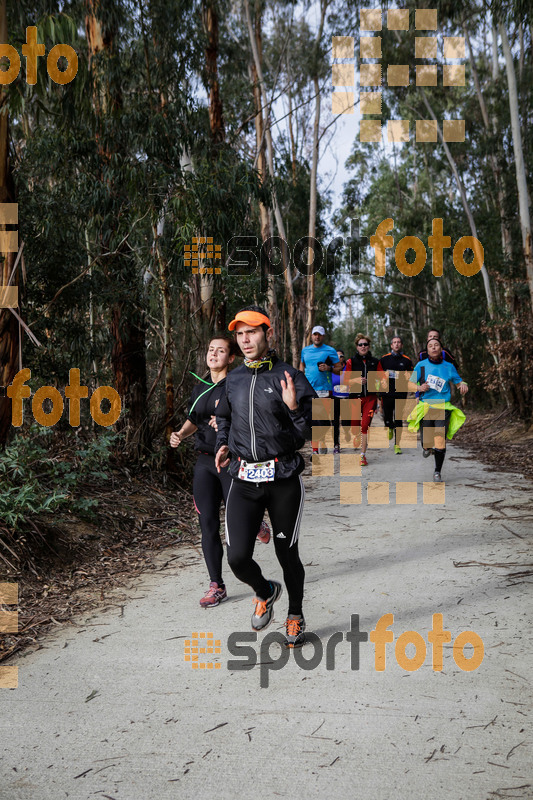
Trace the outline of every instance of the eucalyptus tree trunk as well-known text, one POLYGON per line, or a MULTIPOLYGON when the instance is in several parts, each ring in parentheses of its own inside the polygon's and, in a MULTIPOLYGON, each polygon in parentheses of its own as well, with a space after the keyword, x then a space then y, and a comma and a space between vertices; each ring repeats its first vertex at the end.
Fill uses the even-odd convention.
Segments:
MULTIPOLYGON (((224 141, 225 137, 222 102, 220 96, 218 72, 219 30, 218 15, 214 0, 204 0, 202 7, 202 21, 206 38, 205 55, 205 62, 209 94, 208 101, 208 109, 211 139, 213 146, 221 145, 224 141)), ((199 282, 202 325, 202 339, 207 338, 213 329, 217 315, 214 299, 215 276, 205 273, 198 276, 199 282)), ((204 231, 201 236, 211 236, 210 231, 204 231)), ((223 309, 222 317, 226 315, 223 309)))
MULTIPOLYGON (((172 419, 174 415, 174 386, 173 382, 172 333, 171 296, 169 282, 169 272, 168 261, 161 249, 160 241, 164 233, 166 210, 166 202, 160 213, 157 225, 153 226, 153 242, 154 254, 157 262, 161 292, 163 324, 163 335, 165 386, 165 439, 168 445, 173 430, 172 419)), ((172 464, 170 450, 167 454, 167 461, 172 464)))
POLYGON ((287 93, 289 110, 288 115, 288 125, 291 154, 291 160, 292 182, 295 187, 296 183, 297 161, 296 145, 293 126, 292 92, 290 86, 287 93))
MULTIPOLYGON (((443 137, 441 129, 437 121, 437 128, 438 136, 442 144, 456 182, 460 195, 463 207, 468 220, 472 236, 477 239, 477 230, 471 208, 467 198, 465 189, 455 161, 447 144, 443 137)), ((505 378, 501 371, 498 348, 494 345, 502 343, 499 327, 494 325, 494 340, 492 333, 486 333, 490 348, 490 353, 497 369, 503 398, 508 402, 507 390, 505 378)), ((497 322, 495 312, 493 296, 488 271, 483 264, 481 270, 487 305, 487 310, 492 323, 497 322)), ((421 89, 423 100, 432 118, 436 122, 436 117, 424 91, 421 89)))
MULTIPOLYGON (((505 200, 502 173, 497 156, 493 151, 489 155, 489 160, 495 183, 497 194, 497 205, 500 218, 500 223, 502 246, 502 251, 505 259, 509 261, 511 254, 511 233, 506 221, 505 212, 505 200)), ((491 128, 488 112, 482 91, 476 64, 472 48, 468 29, 465 23, 463 23, 463 28, 468 49, 469 58, 476 94, 480 108, 485 129, 490 134, 491 128)), ((497 121, 493 119, 493 126, 497 125, 497 121)))
MULTIPOLYGON (((275 183, 274 158, 269 116, 269 109, 262 69, 262 62, 258 52, 256 40, 251 18, 248 0, 243 0, 249 38, 260 88, 262 104, 266 114, 265 131, 265 136, 267 155, 267 163, 272 185, 272 197, 274 214, 279 235, 283 243, 287 243, 285 228, 279 205, 275 183)), ((281 247, 284 269, 284 276, 291 348, 291 357, 293 366, 297 367, 299 362, 299 352, 297 334, 295 299, 292 273, 288 256, 288 244, 281 247)))
POLYGON ((209 96, 209 119, 212 139, 214 143, 222 143, 225 137, 222 102, 220 96, 218 73, 219 28, 217 11, 213 0, 205 0, 202 9, 202 19, 207 40, 205 53, 206 57, 206 69, 208 78, 209 96))
POLYGON ((531 220, 529 209, 529 201, 521 132, 517 88, 514 64, 506 29, 503 23, 498 26, 502 42, 502 48, 506 67, 511 124, 519 205, 519 212, 522 235, 522 243, 531 303, 533 310, 533 262, 531 220))
MULTIPOLYGON (((20 335, 18 322, 9 309, 0 307, 0 386, 7 386, 13 379, 18 370, 19 339, 20 335)), ((0 203, 15 203, 15 192, 12 174, 12 166, 9 156, 9 117, 7 109, 7 92, 2 90, 0 94, 0 106, 2 110, 0 117, 0 203)), ((11 400, 0 396, 0 447, 6 443, 11 427, 11 400)), ((0 251, 0 286, 7 286, 15 263, 16 254, 12 252, 0 251)), ((0 0, 0 42, 8 42, 6 5, 6 0, 0 0)), ((18 270, 10 284, 18 285, 18 270)))
MULTIPOLYGON (((260 182, 262 186, 267 178, 267 168, 265 150, 265 123, 261 99, 261 92, 255 63, 252 58, 249 68, 249 74, 253 89, 255 114, 254 123, 256 134, 256 167, 260 182)), ((267 302, 269 317, 273 325, 277 338, 280 334, 279 325, 279 316, 276 292, 275 277, 267 268, 266 280, 267 284, 267 302)), ((261 231, 261 238, 263 243, 268 242, 272 235, 272 224, 270 211, 263 202, 259 200, 259 212, 261 231)), ((261 60, 262 56, 261 15, 258 6, 255 13, 255 23, 254 28, 257 50, 261 60)))
MULTIPOLYGON (((472 236, 477 239, 477 230, 472 212, 466 194, 463 182, 457 168, 456 163, 447 144, 444 140, 440 126, 437 124, 437 130, 439 138, 442 144, 456 182, 457 187, 459 191, 463 207, 468 220, 472 236)), ((487 304, 487 309, 491 320, 494 320, 494 301, 488 271, 483 264, 481 271, 487 304)), ((423 89, 421 89, 422 97, 428 111, 433 120, 438 121, 423 89)))
MULTIPOLYGON (((313 84, 315 95, 315 113, 313 131, 312 162, 311 167, 308 236, 313 241, 316 237, 317 195, 317 173, 319 157, 319 137, 321 102, 318 68, 319 56, 319 48, 322 37, 328 0, 321 0, 321 17, 314 45, 313 84)), ((311 333, 314 324, 315 310, 315 275, 314 267, 312 273, 307 275, 307 291, 306 320, 304 334, 304 343, 310 341, 311 333)), ((314 248, 309 247, 307 257, 308 274, 317 255, 314 248)))
MULTIPOLYGON (((126 429, 127 441, 141 450, 147 445, 148 429, 146 422, 146 355, 145 322, 137 290, 133 299, 129 294, 131 287, 126 286, 123 296, 112 303, 110 328, 113 344, 111 358, 115 387, 122 399, 123 407, 128 413, 127 422, 119 421, 117 427, 126 429)), ((116 31, 111 25, 104 30, 101 14, 101 0, 86 0, 86 31, 88 46, 90 76, 92 81, 92 99, 96 125, 96 135, 102 181, 105 166, 111 162, 119 147, 109 132, 109 126, 113 124, 113 117, 120 111, 122 100, 120 89, 115 82, 112 86, 106 71, 109 59, 114 58, 116 31)), ((113 281, 115 272, 129 255, 124 248, 106 260, 106 276, 113 281)), ((109 233, 100 236, 100 248, 102 253, 110 253, 112 246, 109 233)), ((118 187, 110 184, 108 188, 110 195, 114 194, 118 187)), ((134 286, 137 277, 134 273, 131 277, 134 286)))

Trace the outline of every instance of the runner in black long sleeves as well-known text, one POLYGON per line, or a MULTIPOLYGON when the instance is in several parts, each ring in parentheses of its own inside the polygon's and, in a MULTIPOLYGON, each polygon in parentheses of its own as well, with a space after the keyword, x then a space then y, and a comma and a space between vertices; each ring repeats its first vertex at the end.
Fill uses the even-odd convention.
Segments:
POLYGON ((305 622, 302 609, 305 571, 298 552, 298 539, 304 500, 304 488, 300 475, 304 467, 303 458, 298 451, 311 436, 312 416, 312 400, 317 394, 302 373, 278 359, 271 347, 274 333, 266 312, 258 306, 249 306, 238 313, 228 328, 236 331, 237 342, 245 356, 244 364, 229 374, 226 383, 226 396, 217 409, 216 465, 221 470, 228 464, 232 480, 226 507, 226 537, 228 562, 235 575, 253 588, 256 594, 252 625, 253 630, 263 630, 272 620, 274 603, 282 593, 280 582, 265 578, 253 557, 256 531, 266 509, 269 513, 277 557, 282 569, 289 600, 286 634, 288 647, 300 647, 304 641, 305 622))
POLYGON ((395 335, 391 341, 391 351, 380 359, 380 365, 389 378, 387 392, 382 395, 383 413, 385 426, 389 429, 389 439, 395 436, 394 452, 398 455, 402 453, 400 445, 403 422, 401 414, 398 419, 396 413, 397 407, 395 402, 405 400, 408 392, 396 392, 396 380, 401 373, 411 373, 413 369, 413 364, 410 358, 403 353, 403 343, 401 337, 395 335))
MULTIPOLYGON (((441 336, 441 332, 437 329, 429 329, 427 334, 426 341, 433 339, 437 339, 441 343, 442 349, 442 356, 443 360, 451 363, 455 366, 457 366, 456 359, 449 350, 442 345, 441 336)), ((419 360, 421 361, 428 358, 428 352, 426 348, 419 353, 419 360)))
MULTIPOLYGON (((202 381, 193 390, 190 400, 188 416, 180 430, 171 434, 170 445, 177 448, 185 438, 195 434, 195 449, 198 454, 193 476, 193 495, 202 534, 202 548, 210 578, 209 588, 199 604, 205 608, 212 608, 228 598, 222 575, 223 549, 220 537, 219 517, 222 500, 226 501, 231 479, 227 469, 216 471, 214 459, 216 435, 215 413, 218 405, 225 392, 225 383, 229 365, 234 361, 236 349, 234 339, 224 334, 214 336, 209 344, 206 359, 210 372, 211 381, 202 381)), ((267 523, 262 522, 258 538, 267 543, 271 537, 267 523)))

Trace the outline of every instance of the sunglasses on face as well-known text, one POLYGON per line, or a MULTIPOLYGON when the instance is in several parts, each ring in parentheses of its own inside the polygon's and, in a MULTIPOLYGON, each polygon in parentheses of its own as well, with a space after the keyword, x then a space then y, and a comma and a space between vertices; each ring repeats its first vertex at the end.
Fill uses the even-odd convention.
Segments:
POLYGON ((365 343, 359 342, 357 346, 360 347, 368 347, 369 345, 369 343, 365 343))

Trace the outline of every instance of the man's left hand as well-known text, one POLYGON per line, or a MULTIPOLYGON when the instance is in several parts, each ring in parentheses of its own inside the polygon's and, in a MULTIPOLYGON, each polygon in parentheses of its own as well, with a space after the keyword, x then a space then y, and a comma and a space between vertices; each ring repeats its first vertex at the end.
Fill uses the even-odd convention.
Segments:
POLYGON ((282 378, 280 382, 282 390, 282 398, 284 403, 288 406, 289 410, 294 411, 298 408, 298 404, 294 382, 288 371, 285 371, 286 382, 282 378))

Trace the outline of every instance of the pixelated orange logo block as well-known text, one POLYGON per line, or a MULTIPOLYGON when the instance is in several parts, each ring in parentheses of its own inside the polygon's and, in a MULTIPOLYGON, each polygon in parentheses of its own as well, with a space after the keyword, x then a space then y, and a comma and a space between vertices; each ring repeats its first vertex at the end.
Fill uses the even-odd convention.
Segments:
MULTIPOLYGON (((7 230, 5 226, 18 224, 18 204, 14 203, 0 203, 0 252, 7 253, 17 253, 19 248, 18 233, 16 230, 7 230)), ((18 286, 0 285, 0 308, 14 308, 18 307, 18 286)))
POLYGON ((221 274, 221 267, 207 267, 199 263, 205 260, 221 260, 222 256, 221 251, 221 245, 213 244, 213 237, 192 237, 192 245, 184 245, 184 263, 185 267, 191 267, 193 274, 221 274))
MULTIPOLYGON (((18 632, 18 610, 6 610, 1 606, 18 604, 18 583, 4 583, 0 582, 0 633, 14 633, 18 632)), ((18 667, 14 666, 0 666, 0 688, 18 688, 18 667)))
MULTIPOLYGON (((372 92, 359 91, 361 115, 382 115, 381 95, 382 67, 379 63, 362 63, 363 59, 382 59, 382 36, 375 33, 383 30, 382 8, 366 8, 360 10, 360 30, 373 34, 360 36, 360 87, 373 87, 372 92)), ((414 35, 416 59, 436 60, 438 56, 438 37, 425 35, 425 31, 437 31, 437 9, 415 9, 415 32, 424 32, 424 35, 414 35)), ((390 64, 386 70, 388 86, 409 86, 411 82, 409 64, 390 64)), ((409 120, 387 120, 387 142, 408 142, 410 138, 409 120)), ((382 121, 374 119, 362 119, 360 125, 360 142, 382 142, 382 121)), ((446 60, 465 59, 465 37, 443 37, 443 55, 446 60)), ((443 86, 465 86, 465 64, 443 64, 443 86)), ((386 20, 389 31, 409 31, 409 9, 391 9, 386 12, 386 20)), ((447 142, 460 142, 465 140, 465 120, 443 120, 442 138, 447 142)), ((437 64, 416 64, 416 86, 438 86, 437 64)), ((437 123, 431 120, 416 120, 415 141, 420 142, 437 142, 437 123)), ((345 59, 349 55, 343 52, 345 59)), ((333 50, 334 58, 337 51, 333 50)), ((345 70, 348 65, 342 65, 345 70)))
POLYGON ((213 640, 213 632, 193 632, 190 639, 185 639, 184 650, 184 661, 190 661, 192 669, 221 669, 221 663, 206 659, 206 655, 219 655, 221 652, 221 645, 220 640, 213 640))

